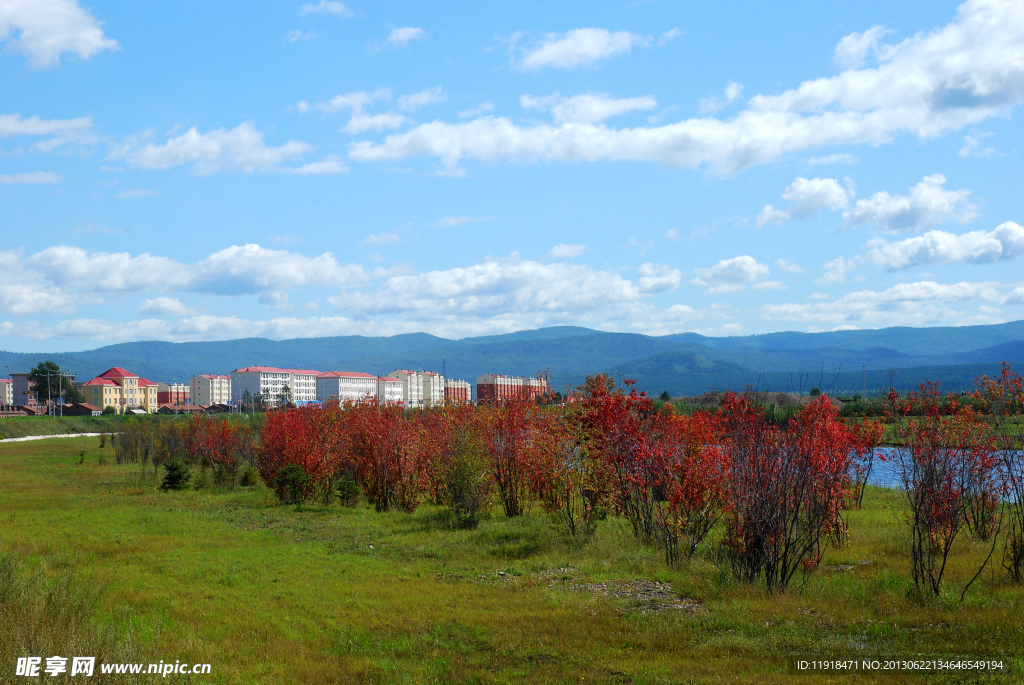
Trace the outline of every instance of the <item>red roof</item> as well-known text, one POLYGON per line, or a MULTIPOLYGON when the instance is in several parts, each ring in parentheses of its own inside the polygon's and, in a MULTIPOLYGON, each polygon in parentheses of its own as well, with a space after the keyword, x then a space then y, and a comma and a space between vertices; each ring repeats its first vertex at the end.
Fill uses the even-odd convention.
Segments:
POLYGON ((120 367, 114 367, 97 376, 101 378, 135 378, 139 377, 125 369, 120 367))
POLYGON ((106 378, 97 377, 83 384, 83 386, 97 386, 102 385, 120 387, 118 384, 113 381, 106 378))
POLYGON ((230 375, 216 375, 202 374, 199 376, 211 379, 230 379, 230 375))
POLYGON ((12 383, 13 381, 12 379, 0 378, 0 382, 5 383, 12 383))
POLYGON ((317 376, 321 375, 321 372, 317 370, 301 369, 286 369, 285 371, 294 375, 312 375, 317 376))
POLYGON ((288 373, 287 370, 274 367, 260 366, 250 366, 241 369, 237 369, 232 373, 288 373))
POLYGON ((144 378, 139 378, 137 385, 140 387, 154 386, 156 384, 144 378))
POLYGON ((386 377, 379 377, 379 379, 377 380, 388 382, 395 382, 399 383, 403 382, 399 379, 385 376, 386 377))
POLYGON ((349 378, 375 378, 372 375, 360 372, 331 371, 320 374, 321 379, 322 378, 344 377, 349 378))
POLYGON ((435 376, 439 376, 441 375, 437 373, 432 371, 423 371, 422 373, 426 374, 425 375, 435 376))

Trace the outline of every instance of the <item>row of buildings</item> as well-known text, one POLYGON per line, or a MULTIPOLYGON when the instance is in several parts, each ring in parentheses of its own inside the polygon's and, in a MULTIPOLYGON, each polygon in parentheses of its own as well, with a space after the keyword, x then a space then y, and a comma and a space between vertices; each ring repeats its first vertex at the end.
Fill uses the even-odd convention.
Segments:
MULTIPOLYGON (((117 413, 147 413, 210 410, 232 411, 259 406, 299 405, 330 401, 360 401, 374 397, 384 403, 400 403, 409 408, 426 408, 473 401, 472 387, 466 380, 448 379, 436 372, 398 369, 383 377, 360 372, 281 368, 265 366, 250 366, 235 370, 229 375, 201 374, 194 376, 188 384, 152 382, 121 367, 114 367, 86 382, 76 383, 73 374, 66 375, 84 396, 84 403, 71 409, 77 413, 101 413, 109 407, 117 413)), ((28 374, 11 374, 11 379, 0 379, 0 399, 5 407, 18 408, 25 413, 46 413, 63 402, 53 395, 53 388, 37 388, 28 379, 28 374)), ((477 402, 498 403, 521 397, 536 398, 548 392, 548 385, 542 379, 485 374, 477 378, 477 402)))

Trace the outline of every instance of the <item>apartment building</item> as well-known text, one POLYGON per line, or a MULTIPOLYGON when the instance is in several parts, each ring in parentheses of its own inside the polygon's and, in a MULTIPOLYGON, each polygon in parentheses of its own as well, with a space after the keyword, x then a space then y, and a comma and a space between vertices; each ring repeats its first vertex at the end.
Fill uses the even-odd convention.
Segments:
POLYGON ((232 400, 236 402, 241 401, 248 391, 250 397, 262 396, 271 407, 289 400, 297 404, 316 401, 317 397, 316 378, 320 375, 320 371, 304 369, 284 369, 273 367, 251 366, 232 371, 230 389, 232 400), (282 393, 287 388, 289 397, 283 397, 282 393))
POLYGON ((377 397, 380 382, 376 376, 359 372, 330 371, 319 375, 316 379, 317 399, 321 401, 334 400, 340 402, 350 401, 357 402, 362 401, 369 397, 377 397))
POLYGON ((388 376, 378 378, 379 383, 378 388, 378 401, 383 404, 388 404, 403 403, 403 383, 400 379, 388 376))
POLYGON ((442 406, 445 401, 445 378, 440 374, 430 371, 420 371, 419 374, 422 378, 423 408, 442 406))
POLYGON ((498 374, 485 374, 477 377, 477 403, 501 403, 513 399, 534 399, 546 393, 548 389, 546 382, 539 378, 529 378, 509 376, 498 374))
POLYGON ((157 384, 136 375, 120 367, 114 367, 78 387, 88 403, 101 410, 109 406, 119 413, 134 410, 140 410, 153 414, 158 410, 157 384))
POLYGON ((5 409, 14 405, 14 398, 13 383, 12 379, 0 379, 0 403, 5 409))
POLYGON ((157 400, 158 406, 171 405, 186 405, 190 404, 190 386, 183 383, 169 383, 157 382, 157 400))
POLYGON ((465 380, 453 379, 446 379, 444 383, 444 400, 445 404, 462 404, 471 402, 471 388, 469 383, 465 380))
POLYGON ((189 388, 192 402, 197 405, 208 406, 216 404, 229 404, 232 400, 232 377, 228 375, 199 374, 190 379, 189 388))
POLYGON ((423 379, 417 372, 406 369, 399 369, 388 374, 388 377, 394 378, 402 382, 402 401, 406 407, 415 408, 422 408, 423 404, 423 379))

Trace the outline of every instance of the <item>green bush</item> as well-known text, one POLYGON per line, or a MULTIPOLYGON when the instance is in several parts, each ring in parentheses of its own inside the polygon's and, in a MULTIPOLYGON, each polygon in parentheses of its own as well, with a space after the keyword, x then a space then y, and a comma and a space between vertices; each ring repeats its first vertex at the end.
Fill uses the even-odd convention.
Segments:
POLYGON ((244 468, 239 479, 239 485, 242 487, 253 487, 259 484, 260 480, 258 471, 251 466, 244 468))
POLYGON ((102 411, 102 416, 111 416, 116 415, 116 409, 111 406, 106 406, 102 411))

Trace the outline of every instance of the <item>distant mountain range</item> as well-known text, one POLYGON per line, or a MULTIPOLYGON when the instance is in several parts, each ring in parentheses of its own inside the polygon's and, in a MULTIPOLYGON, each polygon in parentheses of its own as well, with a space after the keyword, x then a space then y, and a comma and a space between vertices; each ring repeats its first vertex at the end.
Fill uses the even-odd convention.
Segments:
POLYGON ((509 334, 450 340, 422 333, 377 338, 353 336, 275 341, 257 338, 217 342, 172 343, 157 341, 122 343, 84 352, 62 353, 0 353, 3 374, 25 372, 41 360, 52 360, 86 380, 113 366, 122 366, 153 381, 171 382, 185 380, 198 373, 225 373, 249 365, 357 371, 384 374, 396 368, 436 370, 472 382, 484 372, 528 376, 547 371, 555 389, 581 383, 586 375, 604 372, 623 379, 632 378, 647 392, 692 395, 712 389, 741 389, 748 384, 775 391, 808 391, 814 386, 838 395, 887 388, 891 379, 900 390, 915 386, 926 378, 939 381, 946 390, 968 389, 977 375, 998 373, 999 362, 1007 361, 1024 372, 1024 320, 996 325, 931 328, 895 328, 814 333, 785 332, 751 336, 711 337, 690 333, 660 336, 605 332, 576 327, 552 327, 509 334))

